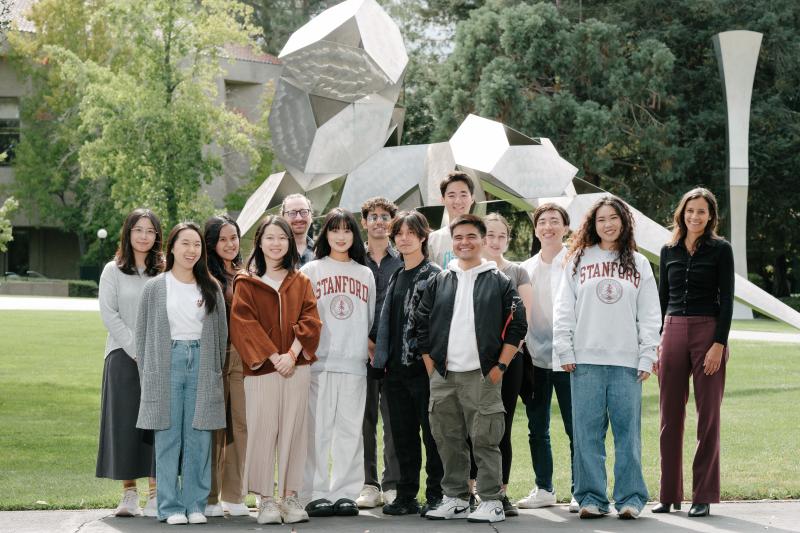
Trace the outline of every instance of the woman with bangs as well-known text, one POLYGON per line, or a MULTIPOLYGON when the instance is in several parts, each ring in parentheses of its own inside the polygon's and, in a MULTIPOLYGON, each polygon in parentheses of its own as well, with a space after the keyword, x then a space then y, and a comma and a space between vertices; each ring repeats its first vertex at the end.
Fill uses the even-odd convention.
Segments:
POLYGON ((256 521, 260 524, 272 524, 306 522, 308 515, 299 502, 298 493, 302 487, 308 440, 308 400, 311 377, 310 365, 315 362, 321 327, 311 283, 307 276, 296 269, 300 259, 290 226, 282 217, 270 216, 261 222, 255 234, 254 246, 245 271, 236 276, 230 321, 232 342, 241 355, 245 373, 244 384, 247 423, 244 485, 247 490, 261 497, 256 521), (277 457, 277 490, 280 501, 274 499, 277 457))
POLYGON ((574 469, 574 497, 578 504, 581 519, 598 518, 610 512, 607 491, 605 437, 610 423, 614 439, 614 503, 620 519, 636 519, 649 498, 641 468, 641 404, 642 382, 649 377, 656 357, 661 320, 657 286, 649 261, 636 250, 633 215, 624 202, 612 195, 600 199, 592 206, 571 243, 563 276, 554 305, 553 348, 562 368, 572 374, 570 379, 573 414, 574 469))
POLYGON ((136 327, 136 350, 141 378, 141 398, 137 427, 155 431, 155 451, 158 476, 157 498, 158 518, 171 525, 206 523, 205 510, 211 482, 211 431, 226 427, 222 377, 228 333, 224 298, 219 284, 207 269, 205 243, 200 228, 192 222, 182 222, 173 228, 168 237, 165 272, 147 282, 140 302, 136 327))
POLYGON ((366 399, 366 381, 368 354, 368 336, 374 319, 375 303, 375 281, 372 272, 365 264, 365 248, 353 213, 336 207, 326 216, 314 248, 317 259, 303 266, 301 270, 311 281, 317 302, 317 308, 323 325, 317 354, 318 360, 312 367, 309 400, 309 455, 306 465, 303 496, 309 516, 354 516, 358 514, 356 500, 363 486, 364 480, 362 425, 366 399), (329 457, 333 463, 331 474, 328 469, 329 457))
POLYGON ((139 208, 128 214, 121 229, 119 243, 114 259, 105 265, 99 282, 99 302, 102 320, 108 331, 102 384, 100 434, 95 477, 122 480, 123 488, 122 500, 114 512, 115 516, 135 516, 142 514, 136 484, 138 478, 149 477, 149 496, 144 511, 145 516, 156 516, 156 486, 152 431, 138 429, 136 425, 141 391, 135 337, 137 314, 142 292, 147 281, 160 273, 163 267, 161 222, 150 209, 139 208))

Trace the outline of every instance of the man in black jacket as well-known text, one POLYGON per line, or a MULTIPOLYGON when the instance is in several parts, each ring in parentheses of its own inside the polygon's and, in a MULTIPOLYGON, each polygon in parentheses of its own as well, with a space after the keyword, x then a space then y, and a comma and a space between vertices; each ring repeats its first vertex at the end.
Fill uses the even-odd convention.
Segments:
POLYGON ((442 483, 444 498, 438 508, 427 513, 429 519, 449 519, 466 518, 474 522, 497 522, 505 519, 501 497, 501 454, 498 446, 504 431, 504 409, 501 396, 502 374, 515 355, 527 331, 525 310, 512 282, 496 268, 495 263, 481 259, 486 228, 479 216, 462 215, 450 224, 454 253, 458 259, 429 283, 415 312, 418 345, 430 377, 430 424, 444 467, 442 483), (478 468, 478 486, 481 505, 470 514, 468 479, 470 464, 467 437, 471 439, 473 452, 478 468))

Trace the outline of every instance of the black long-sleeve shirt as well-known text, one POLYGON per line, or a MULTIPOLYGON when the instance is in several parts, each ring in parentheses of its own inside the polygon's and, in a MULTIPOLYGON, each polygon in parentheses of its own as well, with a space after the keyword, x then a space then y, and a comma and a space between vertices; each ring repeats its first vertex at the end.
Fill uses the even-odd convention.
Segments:
POLYGON ((700 244, 693 255, 689 254, 682 240, 673 246, 665 245, 660 251, 660 280, 659 293, 662 315, 681 316, 716 316, 717 320, 714 341, 726 346, 731 323, 733 308, 734 282, 734 268, 732 246, 722 238, 700 244))

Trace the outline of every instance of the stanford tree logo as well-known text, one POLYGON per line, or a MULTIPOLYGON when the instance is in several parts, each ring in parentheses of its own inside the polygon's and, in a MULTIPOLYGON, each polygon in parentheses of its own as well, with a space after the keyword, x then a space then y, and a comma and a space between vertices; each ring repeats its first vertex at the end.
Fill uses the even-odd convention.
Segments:
POLYGON ((344 320, 350 317, 353 311, 354 306, 352 301, 347 295, 336 295, 332 300, 330 306, 331 314, 337 319, 344 320))
POLYGON ((596 293, 599 299, 604 303, 609 304, 613 304, 620 300, 622 293, 622 285, 616 280, 607 278, 599 281, 596 288, 596 293))

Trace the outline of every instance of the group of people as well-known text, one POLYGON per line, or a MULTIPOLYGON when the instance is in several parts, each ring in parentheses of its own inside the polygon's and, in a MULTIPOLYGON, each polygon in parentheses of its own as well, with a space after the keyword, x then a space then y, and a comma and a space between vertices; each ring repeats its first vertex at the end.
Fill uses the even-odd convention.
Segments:
POLYGON ((250 514, 244 496, 256 494, 259 524, 297 523, 313 517, 358 515, 359 508, 382 505, 385 514, 494 523, 517 514, 517 507, 531 509, 556 504, 550 431, 551 400, 554 390, 572 455, 571 511, 586 519, 608 515, 605 439, 610 423, 615 447, 613 500, 619 519, 636 519, 649 499, 641 468, 641 383, 657 372, 660 385, 661 492, 653 513, 679 509, 683 499, 682 444, 690 375, 693 381, 698 414, 698 445, 694 460, 691 516, 705 516, 720 496, 719 448, 720 414, 733 301, 733 261, 730 245, 717 235, 717 202, 709 190, 697 188, 684 195, 675 211, 673 237, 661 250, 659 285, 647 259, 636 250, 633 213, 613 195, 598 200, 565 246, 570 215, 554 202, 541 205, 531 214, 539 252, 520 265, 505 259, 513 229, 500 214, 472 215, 474 185, 467 173, 451 172, 439 185, 449 224, 434 232, 419 211, 401 211, 385 197, 364 202, 360 219, 339 207, 326 214, 315 241, 308 236, 314 208, 302 194, 285 197, 280 214, 267 216, 257 225, 251 254, 245 262, 240 253, 240 228, 227 216, 211 217, 203 229, 188 221, 171 229, 163 253, 160 219, 148 209, 136 209, 125 219, 116 256, 103 270, 100 283, 101 316, 109 332, 105 353, 97 476, 123 481, 123 496, 115 514, 156 516, 169 524, 206 523, 207 517, 250 514), (518 398, 525 404, 535 487, 514 506, 506 494, 512 462, 511 429, 518 398), (378 478, 377 414, 383 420, 383 475, 378 478), (149 496, 142 512, 135 480, 149 477, 149 496), (423 501, 417 501, 423 458, 427 474, 423 501))

